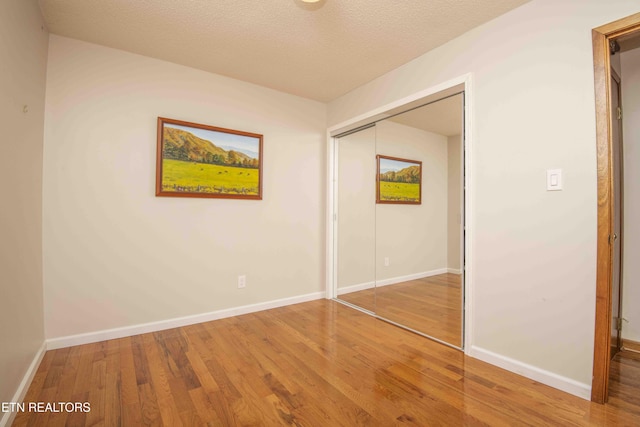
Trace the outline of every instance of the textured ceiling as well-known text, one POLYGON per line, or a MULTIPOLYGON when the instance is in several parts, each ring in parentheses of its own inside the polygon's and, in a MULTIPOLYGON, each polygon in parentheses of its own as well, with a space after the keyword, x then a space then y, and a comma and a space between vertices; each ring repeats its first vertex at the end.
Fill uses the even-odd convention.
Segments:
POLYGON ((324 0, 318 5, 308 5, 299 0, 40 0, 41 9, 50 32, 184 65, 320 101, 330 101, 452 39, 459 35, 524 3, 529 0, 324 0))

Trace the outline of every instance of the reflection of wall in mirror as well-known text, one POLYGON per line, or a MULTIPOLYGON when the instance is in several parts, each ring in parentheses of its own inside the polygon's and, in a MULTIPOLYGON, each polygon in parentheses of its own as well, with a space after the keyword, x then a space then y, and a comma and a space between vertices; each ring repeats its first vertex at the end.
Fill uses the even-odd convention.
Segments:
POLYGON ((429 272, 447 270, 447 223, 448 197, 447 179, 448 162, 447 137, 386 120, 377 124, 376 144, 377 154, 422 161, 422 205, 376 205, 376 280, 381 281, 429 272), (389 257, 389 265, 385 266, 384 259, 389 257))
POLYGON ((461 238, 462 216, 462 169, 462 143, 460 134, 448 137, 448 226, 448 244, 447 267, 449 271, 459 274, 461 269, 462 254, 461 250, 462 246, 461 238))
POLYGON ((337 281, 338 293, 351 292, 373 287, 375 279, 375 182, 371 181, 375 179, 375 128, 373 127, 340 138, 337 147, 337 168, 338 172, 337 191, 338 215, 337 227, 338 231, 337 248, 337 281))

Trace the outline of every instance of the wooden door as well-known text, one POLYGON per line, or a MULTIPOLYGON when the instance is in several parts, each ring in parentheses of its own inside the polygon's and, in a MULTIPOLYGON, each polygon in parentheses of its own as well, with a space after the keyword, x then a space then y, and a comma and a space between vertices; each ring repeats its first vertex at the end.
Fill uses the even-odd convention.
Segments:
POLYGON ((611 73, 611 100, 612 112, 611 116, 612 144, 613 199, 614 203, 613 216, 613 228, 612 243, 613 247, 612 272, 612 292, 611 299, 612 311, 611 334, 611 359, 621 350, 621 302, 622 294, 621 271, 622 265, 621 256, 623 196, 622 127, 621 80, 612 68, 611 73))

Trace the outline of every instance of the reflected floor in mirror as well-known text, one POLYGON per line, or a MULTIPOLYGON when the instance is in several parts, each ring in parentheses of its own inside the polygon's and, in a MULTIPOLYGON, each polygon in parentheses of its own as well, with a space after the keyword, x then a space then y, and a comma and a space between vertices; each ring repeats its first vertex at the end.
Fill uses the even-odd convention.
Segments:
MULTIPOLYGON (((482 425, 499 426, 530 425, 543 426, 640 425, 639 391, 637 382, 628 381, 623 396, 612 397, 607 405, 595 404, 467 356, 461 352, 397 327, 333 301, 319 300, 173 329, 74 347, 47 351, 26 395, 25 402, 90 402, 91 412, 22 412, 17 415, 14 426, 155 425, 159 426, 244 425, 267 426, 389 426, 393 425, 438 426, 482 425)), ((627 375, 638 377, 638 366, 629 361, 623 366, 627 375)))
POLYGON ((428 277, 341 295, 339 299, 374 312, 379 316, 458 347, 462 347, 462 308, 461 281, 462 275, 447 273, 428 277))

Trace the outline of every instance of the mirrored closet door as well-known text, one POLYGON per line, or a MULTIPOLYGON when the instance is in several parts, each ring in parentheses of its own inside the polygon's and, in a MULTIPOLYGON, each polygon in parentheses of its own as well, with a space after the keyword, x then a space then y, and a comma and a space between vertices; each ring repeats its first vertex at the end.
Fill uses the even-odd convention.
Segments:
POLYGON ((337 248, 336 268, 337 272, 337 294, 339 299, 375 314, 376 236, 375 204, 376 200, 375 186, 371 184, 375 176, 374 162, 376 154, 376 127, 372 126, 344 135, 337 139, 335 154, 335 187, 337 218, 336 236, 337 248))
POLYGON ((379 120, 362 129, 335 137, 335 199, 337 217, 336 240, 337 299, 364 310, 381 318, 455 347, 462 348, 463 326, 464 204, 463 183, 464 169, 463 152, 463 93, 379 120))

